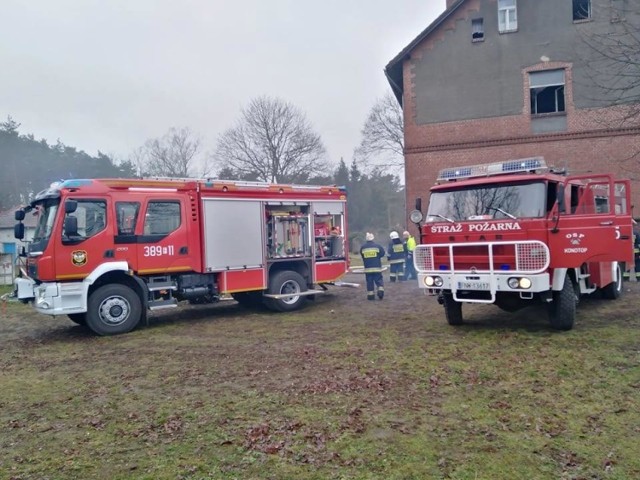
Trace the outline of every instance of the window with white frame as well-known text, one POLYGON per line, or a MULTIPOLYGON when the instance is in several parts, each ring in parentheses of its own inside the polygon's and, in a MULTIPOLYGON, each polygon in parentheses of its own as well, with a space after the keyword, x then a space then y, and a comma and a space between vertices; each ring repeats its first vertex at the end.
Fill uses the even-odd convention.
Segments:
POLYGON ((591 0, 573 0, 573 21, 587 20, 591 18, 591 0))
POLYGON ((529 73, 531 111, 531 115, 565 112, 565 97, 564 93, 565 79, 565 72, 563 69, 532 72, 529 73))
POLYGON ((498 0, 498 24, 500 33, 515 31, 517 30, 517 0, 498 0))

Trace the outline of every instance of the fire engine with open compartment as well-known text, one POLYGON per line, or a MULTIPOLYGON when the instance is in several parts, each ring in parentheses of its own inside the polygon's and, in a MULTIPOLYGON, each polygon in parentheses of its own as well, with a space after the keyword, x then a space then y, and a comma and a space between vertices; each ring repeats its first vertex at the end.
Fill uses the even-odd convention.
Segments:
POLYGON ((39 193, 30 204, 16 212, 15 237, 24 238, 23 220, 26 214, 38 214, 38 223, 33 239, 23 251, 25 265, 15 285, 16 295, 21 301, 32 302, 38 312, 51 315, 67 315, 74 322, 86 325, 97 334, 108 335, 128 332, 146 319, 148 310, 175 307, 182 300, 198 303, 214 302, 228 295, 247 307, 263 303, 272 310, 288 311, 300 308, 308 297, 325 291, 348 271, 348 257, 345 246, 346 224, 346 193, 343 187, 274 184, 202 179, 77 179, 60 182, 39 193))
POLYGON ((416 199, 416 208, 409 217, 420 229, 420 244, 415 248, 414 259, 420 287, 437 296, 444 309, 449 325, 463 324, 462 303, 493 303, 505 311, 516 311, 537 301, 548 304, 549 322, 554 329, 569 330, 574 326, 577 305, 581 295, 599 292, 604 298, 615 299, 621 295, 623 271, 627 265, 633 265, 633 224, 630 201, 630 182, 607 174, 570 175, 548 167, 541 156, 495 163, 442 169, 439 173, 436 185, 432 187, 426 215, 421 212, 421 199, 416 199))

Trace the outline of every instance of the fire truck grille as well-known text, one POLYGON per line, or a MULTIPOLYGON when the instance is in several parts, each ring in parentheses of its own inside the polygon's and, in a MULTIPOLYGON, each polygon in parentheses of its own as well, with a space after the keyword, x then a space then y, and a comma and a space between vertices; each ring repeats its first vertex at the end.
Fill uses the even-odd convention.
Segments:
POLYGON ((439 271, 444 273, 453 271, 460 272, 508 272, 539 273, 547 269, 550 259, 548 247, 540 241, 521 241, 517 242, 480 242, 453 244, 418 245, 414 252, 414 261, 416 268, 419 272, 439 271))

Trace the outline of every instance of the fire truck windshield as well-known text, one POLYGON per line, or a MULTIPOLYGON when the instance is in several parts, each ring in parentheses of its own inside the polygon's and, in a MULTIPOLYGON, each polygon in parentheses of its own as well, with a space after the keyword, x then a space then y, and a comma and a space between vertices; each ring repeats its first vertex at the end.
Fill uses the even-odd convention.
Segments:
POLYGON ((38 217, 38 221, 31 246, 31 250, 36 250, 40 251, 45 248, 51 235, 60 201, 47 201, 49 202, 37 203, 34 207, 34 212, 38 217))
POLYGON ((444 191, 436 191, 431 194, 426 222, 440 222, 444 218, 456 221, 525 218, 539 218, 546 215, 546 186, 544 182, 477 185, 444 191))

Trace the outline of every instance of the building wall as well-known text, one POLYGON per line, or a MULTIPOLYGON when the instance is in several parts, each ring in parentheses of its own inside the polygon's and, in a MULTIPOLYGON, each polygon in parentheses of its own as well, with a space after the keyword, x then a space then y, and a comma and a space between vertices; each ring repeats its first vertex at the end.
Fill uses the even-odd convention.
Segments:
POLYGON ((571 0, 518 0, 518 32, 498 34, 496 0, 468 0, 411 52, 403 67, 407 204, 410 210, 417 196, 426 199, 439 169, 459 165, 475 164, 534 156, 544 156, 548 164, 568 168, 571 173, 602 172, 611 171, 632 180, 633 203, 638 206, 634 214, 640 217, 640 183, 636 181, 640 148, 640 126, 623 122, 628 106, 610 106, 616 101, 611 91, 598 92, 585 66, 587 48, 584 35, 611 26, 611 12, 597 0, 592 0, 593 21, 573 23, 571 0), (561 68, 565 70, 565 113, 531 117, 529 92, 529 72, 561 68), (485 37, 483 42, 471 43, 471 19, 483 17, 485 37))

